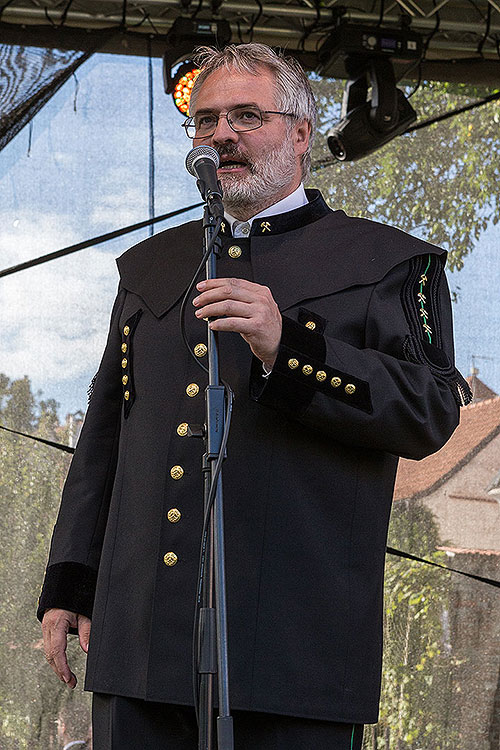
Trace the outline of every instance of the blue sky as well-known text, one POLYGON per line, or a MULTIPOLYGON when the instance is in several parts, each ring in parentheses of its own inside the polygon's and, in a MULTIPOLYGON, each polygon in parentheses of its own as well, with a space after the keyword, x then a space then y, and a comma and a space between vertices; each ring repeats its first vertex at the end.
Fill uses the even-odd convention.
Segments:
MULTIPOLYGON (((79 86, 75 105, 75 83, 71 78, 34 119, 31 152, 28 156, 28 131, 27 127, 0 153, 0 264, 2 268, 146 218, 148 214, 148 150, 147 59, 96 54, 77 71, 79 86)), ((3 333, 0 348, 0 371, 13 378, 29 375, 35 389, 59 402, 61 416, 85 408, 87 385, 97 367, 106 336, 109 314, 118 280, 114 259, 128 247, 147 235, 147 229, 0 280, 0 317, 3 333)), ((468 375, 472 355, 494 358, 476 361, 485 382, 500 393, 499 343, 500 313, 497 291, 500 287, 500 226, 489 228, 465 263, 464 270, 449 275, 451 289, 459 288, 459 302, 454 305, 456 332, 457 364, 468 375)), ((156 214, 160 214, 200 200, 193 178, 184 169, 184 158, 191 145, 180 126, 182 119, 162 89, 161 60, 154 60, 156 179, 156 214)), ((199 210, 169 222, 175 225, 199 215, 199 210)))

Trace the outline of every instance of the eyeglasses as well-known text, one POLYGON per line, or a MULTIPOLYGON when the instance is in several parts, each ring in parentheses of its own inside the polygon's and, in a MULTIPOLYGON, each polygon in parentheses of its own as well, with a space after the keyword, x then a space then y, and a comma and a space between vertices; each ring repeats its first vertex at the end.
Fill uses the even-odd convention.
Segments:
POLYGON ((189 117, 181 124, 185 129, 187 136, 192 139, 197 138, 206 138, 211 136, 216 130, 220 117, 225 117, 231 129, 235 132, 245 132, 254 130, 260 128, 263 124, 263 114, 274 114, 295 117, 292 113, 273 111, 262 111, 255 107, 248 106, 246 107, 237 107, 229 110, 225 113, 218 114, 210 112, 200 113, 193 116, 189 117))

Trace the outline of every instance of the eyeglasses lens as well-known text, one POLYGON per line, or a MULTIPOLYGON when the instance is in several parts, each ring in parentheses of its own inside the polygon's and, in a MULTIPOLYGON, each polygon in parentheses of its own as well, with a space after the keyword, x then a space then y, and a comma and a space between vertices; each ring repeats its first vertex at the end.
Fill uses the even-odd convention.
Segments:
MULTIPOLYGON (((238 132, 243 132, 259 128, 262 124, 262 115, 259 109, 250 107, 240 107, 230 110, 224 115, 233 131, 238 132)), ((219 118, 216 114, 208 113, 202 113, 195 115, 186 122, 186 129, 187 135, 191 138, 202 138, 211 136, 216 130, 219 118)))

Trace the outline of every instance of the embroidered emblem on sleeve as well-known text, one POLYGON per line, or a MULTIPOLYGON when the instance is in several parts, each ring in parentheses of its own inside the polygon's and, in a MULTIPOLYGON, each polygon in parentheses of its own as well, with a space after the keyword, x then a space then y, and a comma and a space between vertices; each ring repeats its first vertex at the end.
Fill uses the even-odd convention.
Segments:
POLYGON ((444 268, 443 260, 438 255, 430 254, 413 258, 410 262, 410 272, 402 291, 401 299, 408 325, 409 333, 405 338, 403 344, 403 354, 408 361, 426 365, 435 377, 446 381, 459 405, 467 405, 473 399, 468 384, 450 360, 443 347, 439 303, 439 289, 444 268))
POLYGON ((425 307, 427 299, 424 293, 424 289, 428 280, 427 273, 431 264, 431 255, 429 255, 427 265, 424 271, 420 276, 419 291, 417 295, 417 299, 420 304, 420 315, 422 319, 422 326, 430 344, 432 342, 432 330, 428 322, 429 315, 425 307))

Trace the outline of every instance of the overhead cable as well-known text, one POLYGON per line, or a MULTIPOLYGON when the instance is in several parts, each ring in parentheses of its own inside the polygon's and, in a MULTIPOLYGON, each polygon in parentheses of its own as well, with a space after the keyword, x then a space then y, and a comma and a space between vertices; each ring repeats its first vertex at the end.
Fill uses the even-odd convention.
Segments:
POLYGON ((171 218, 204 205, 200 202, 183 208, 149 219, 122 228, 75 244, 54 252, 35 258, 5 269, 0 270, 0 278, 4 277, 17 272, 23 270, 42 264, 51 260, 71 254, 80 250, 100 244, 148 226, 171 218))

